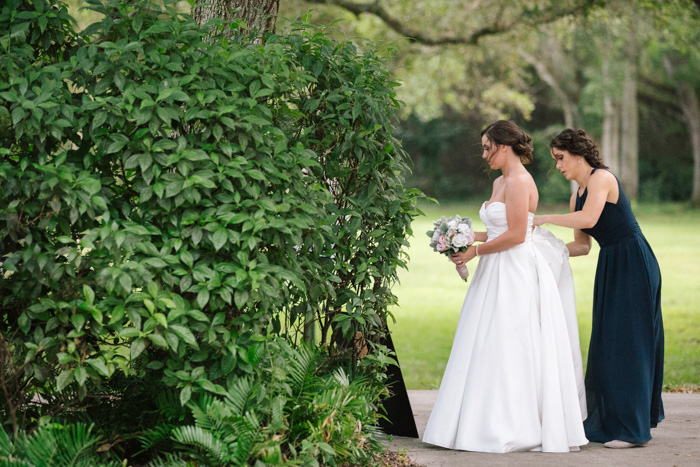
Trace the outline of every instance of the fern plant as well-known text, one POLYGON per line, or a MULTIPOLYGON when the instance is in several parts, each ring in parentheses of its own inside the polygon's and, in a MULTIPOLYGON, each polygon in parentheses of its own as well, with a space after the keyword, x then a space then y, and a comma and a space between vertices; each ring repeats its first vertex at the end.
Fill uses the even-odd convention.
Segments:
POLYGON ((88 426, 84 423, 64 424, 42 420, 41 424, 30 434, 24 431, 19 431, 12 439, 4 429, 0 429, 0 465, 32 466, 76 467, 119 466, 123 464, 119 461, 106 459, 96 451, 101 437, 93 433, 93 426, 88 426))
POLYGON ((283 339, 274 339, 261 346, 260 359, 253 375, 244 375, 235 380, 224 397, 206 396, 188 405, 196 424, 174 428, 171 435, 176 449, 186 457, 204 465, 254 465, 257 461, 270 465, 310 465, 350 463, 354 465, 363 465, 377 452, 383 450, 376 437, 377 405, 383 386, 368 367, 364 376, 357 373, 353 379, 341 367, 331 371, 325 367, 327 359, 320 351, 305 347, 293 348, 283 339))

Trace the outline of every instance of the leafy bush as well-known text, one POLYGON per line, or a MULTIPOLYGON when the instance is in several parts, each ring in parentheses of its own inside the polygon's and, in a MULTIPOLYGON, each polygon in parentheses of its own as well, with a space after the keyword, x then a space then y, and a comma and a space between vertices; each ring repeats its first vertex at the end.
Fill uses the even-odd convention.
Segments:
POLYGON ((373 48, 335 42, 308 25, 298 25, 286 35, 268 35, 265 44, 255 44, 247 36, 221 37, 218 22, 202 27, 167 3, 163 6, 144 1, 90 0, 89 5, 105 17, 79 34, 64 6, 59 2, 8 0, 0 13, 0 43, 7 53, 0 56, 0 118, 7 123, 0 134, 0 236, 4 269, 0 287, 0 412, 14 427, 29 426, 45 414, 98 419, 118 432, 132 432, 154 422, 146 416, 125 417, 134 402, 155 407, 156 393, 173 387, 182 405, 206 393, 227 397, 244 374, 255 375, 255 350, 268 334, 280 334, 298 345, 303 339, 312 344, 316 327, 334 368, 344 363, 354 373, 357 334, 371 345, 385 329, 387 307, 396 300, 389 288, 405 259, 402 252, 420 193, 401 186, 406 158, 392 128, 395 84, 373 48))

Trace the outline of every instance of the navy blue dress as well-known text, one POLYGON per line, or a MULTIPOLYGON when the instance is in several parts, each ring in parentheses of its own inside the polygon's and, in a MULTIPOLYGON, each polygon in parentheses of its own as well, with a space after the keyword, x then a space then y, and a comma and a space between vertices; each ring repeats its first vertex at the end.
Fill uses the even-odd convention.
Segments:
MULTIPOLYGON (((630 203, 618 181, 619 198, 616 204, 607 202, 596 225, 582 231, 595 238, 600 247, 594 287, 592 329, 585 380, 588 410, 588 416, 584 423, 586 435, 590 441, 601 442, 620 440, 632 443, 643 443, 651 439, 650 429, 665 417, 661 397, 663 371, 664 337, 661 310, 661 276, 657 261, 632 212, 630 203)), ((580 212, 587 198, 587 189, 581 196, 577 196, 575 210, 580 212)))

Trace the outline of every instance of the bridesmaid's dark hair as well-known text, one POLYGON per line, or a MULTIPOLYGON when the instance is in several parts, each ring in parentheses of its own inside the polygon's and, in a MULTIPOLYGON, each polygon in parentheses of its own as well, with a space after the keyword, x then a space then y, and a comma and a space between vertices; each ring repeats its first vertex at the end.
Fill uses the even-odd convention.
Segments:
POLYGON ((533 153, 532 138, 513 122, 504 120, 499 120, 487 126, 481 133, 481 137, 485 135, 489 141, 497 145, 504 145, 511 146, 515 154, 520 157, 522 163, 527 164, 533 161, 533 153))
POLYGON ((598 147, 594 140, 582 129, 565 129, 551 140, 550 145, 550 149, 555 148, 568 152, 573 155, 583 157, 591 167, 607 169, 608 168, 602 161, 599 154, 598 147))

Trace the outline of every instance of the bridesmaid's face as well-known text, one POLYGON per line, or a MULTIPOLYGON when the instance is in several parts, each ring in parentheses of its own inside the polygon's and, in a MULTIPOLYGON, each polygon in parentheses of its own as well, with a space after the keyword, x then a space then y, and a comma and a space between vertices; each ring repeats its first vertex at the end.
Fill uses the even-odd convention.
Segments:
POLYGON ((555 168, 558 169, 567 180, 571 180, 575 178, 576 173, 579 167, 578 161, 576 156, 574 156, 567 151, 553 147, 551 150, 551 155, 555 163, 555 168))

